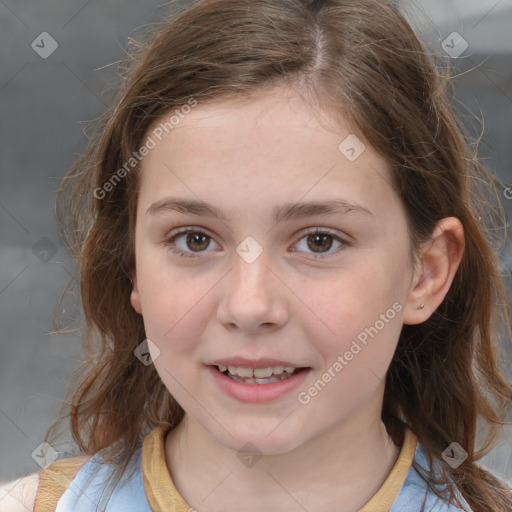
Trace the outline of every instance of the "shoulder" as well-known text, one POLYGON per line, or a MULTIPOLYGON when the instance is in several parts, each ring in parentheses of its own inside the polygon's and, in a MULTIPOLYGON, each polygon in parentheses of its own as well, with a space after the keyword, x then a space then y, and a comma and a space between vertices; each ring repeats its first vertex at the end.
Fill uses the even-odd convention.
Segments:
POLYGON ((59 460, 35 473, 0 486, 0 507, 3 512, 23 512, 43 510, 54 510, 58 501, 82 466, 90 458, 86 456, 82 456, 59 460))
POLYGON ((2 512, 22 512, 33 511, 39 483, 39 473, 35 473, 11 482, 2 484, 0 487, 0 501, 2 512))

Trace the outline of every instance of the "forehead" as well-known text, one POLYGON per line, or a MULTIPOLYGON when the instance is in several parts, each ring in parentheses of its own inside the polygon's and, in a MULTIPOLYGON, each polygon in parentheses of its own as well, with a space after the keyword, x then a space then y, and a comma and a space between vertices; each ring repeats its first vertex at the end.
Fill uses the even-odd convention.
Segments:
POLYGON ((334 120, 329 113, 321 110, 305 96, 293 90, 283 88, 269 91, 256 97, 242 99, 236 98, 198 103, 193 107, 167 113, 150 127, 147 134, 157 144, 142 161, 141 195, 163 195, 163 191, 186 193, 190 197, 205 195, 218 197, 221 202, 228 196, 235 203, 244 204, 243 198, 264 193, 265 199, 275 196, 288 201, 296 201, 302 197, 309 200, 323 198, 327 192, 333 196, 344 191, 345 199, 350 200, 350 195, 372 201, 372 196, 390 199, 390 171, 388 163, 355 134, 348 122, 340 115, 334 120))
MULTIPOLYGON (((153 123, 148 131, 149 134, 155 134, 159 142, 172 136, 173 139, 201 137, 200 131, 204 133, 210 132, 211 137, 218 135, 222 138, 228 131, 231 140, 243 138, 257 142, 280 135, 299 133, 305 136, 315 133, 320 136, 329 131, 336 139, 342 133, 353 133, 353 131, 342 114, 332 117, 330 113, 318 106, 317 102, 308 93, 287 87, 275 87, 262 93, 243 96, 224 97, 214 100, 210 99, 197 101, 194 98, 192 107, 186 104, 176 107, 153 123)), ((204 144, 210 143, 212 139, 200 140, 204 144)))

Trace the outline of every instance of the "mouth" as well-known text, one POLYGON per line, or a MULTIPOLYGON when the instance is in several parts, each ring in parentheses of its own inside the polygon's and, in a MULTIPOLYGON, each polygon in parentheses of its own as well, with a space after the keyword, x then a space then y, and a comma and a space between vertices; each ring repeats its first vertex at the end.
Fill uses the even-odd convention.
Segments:
POLYGON ((212 366, 218 371, 234 381, 246 384, 270 384, 286 380, 297 374, 310 369, 305 367, 279 366, 272 366, 257 368, 221 364, 212 366))
POLYGON ((224 393, 239 402, 252 403, 266 403, 281 399, 291 394, 294 389, 303 384, 313 369, 309 367, 301 367, 289 361, 265 358, 255 359, 249 359, 242 357, 228 357, 230 358, 212 361, 206 366, 213 379, 212 383, 224 393))

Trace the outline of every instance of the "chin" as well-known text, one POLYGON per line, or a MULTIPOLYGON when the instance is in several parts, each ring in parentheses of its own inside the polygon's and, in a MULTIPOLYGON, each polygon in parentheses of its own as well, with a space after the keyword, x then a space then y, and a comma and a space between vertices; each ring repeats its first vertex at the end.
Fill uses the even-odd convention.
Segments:
POLYGON ((276 455, 288 452, 296 448, 307 441, 300 436, 300 432, 285 426, 282 419, 278 420, 275 419, 271 421, 252 422, 239 422, 235 424, 224 425, 229 434, 223 428, 217 429, 213 432, 209 429, 209 433, 221 444, 235 451, 239 452, 247 445, 252 445, 257 448, 253 450, 261 455, 276 455))

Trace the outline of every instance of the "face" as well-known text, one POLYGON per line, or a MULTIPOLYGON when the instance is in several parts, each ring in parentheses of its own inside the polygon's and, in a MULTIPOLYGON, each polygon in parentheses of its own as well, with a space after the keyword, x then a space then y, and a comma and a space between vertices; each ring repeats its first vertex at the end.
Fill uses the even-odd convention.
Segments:
POLYGON ((390 183, 389 164, 355 137, 348 124, 325 124, 329 114, 315 110, 289 89, 278 89, 243 104, 226 102, 197 105, 143 158, 136 224, 136 265, 131 303, 143 317, 156 369, 168 389, 184 409, 189 422, 195 422, 220 443, 236 450, 250 441, 264 453, 283 453, 339 427, 357 412, 374 404, 382 399, 385 375, 397 344, 411 279, 410 249, 404 210, 390 183))

